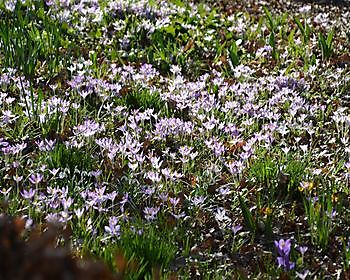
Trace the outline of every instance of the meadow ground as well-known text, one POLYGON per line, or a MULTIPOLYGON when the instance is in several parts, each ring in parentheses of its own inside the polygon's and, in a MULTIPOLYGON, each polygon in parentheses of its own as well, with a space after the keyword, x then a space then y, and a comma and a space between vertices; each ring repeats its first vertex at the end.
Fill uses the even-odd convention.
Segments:
POLYGON ((49 224, 59 225, 65 233, 53 242, 58 247, 71 248, 75 259, 88 256, 103 260, 116 276, 131 279, 350 279, 350 193, 350 9, 348 1, 233 1, 174 1, 50 0, 5 0, 0 2, 0 186, 1 214, 22 218, 21 239, 26 242, 33 233, 46 232, 49 224))

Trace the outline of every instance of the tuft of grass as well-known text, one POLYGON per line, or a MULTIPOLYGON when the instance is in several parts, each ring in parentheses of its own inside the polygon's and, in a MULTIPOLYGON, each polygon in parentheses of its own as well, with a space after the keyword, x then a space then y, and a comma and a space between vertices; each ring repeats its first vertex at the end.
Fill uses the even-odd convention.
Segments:
POLYGON ((321 48, 322 60, 327 60, 332 56, 333 52, 333 47, 334 29, 327 34, 325 36, 324 34, 320 32, 318 35, 318 43, 320 50, 321 48))
POLYGON ((238 197, 240 206, 243 216, 245 224, 254 236, 256 232, 257 228, 256 222, 250 210, 244 200, 243 197, 239 196, 238 197))
POLYGON ((80 150, 76 148, 67 148, 64 144, 58 143, 55 147, 48 159, 48 164, 50 168, 68 168, 72 174, 75 169, 82 170, 90 170, 94 167, 95 162, 91 155, 80 150))
POLYGON ((304 200, 304 205, 310 231, 312 243, 316 245, 321 247, 322 249, 326 249, 329 243, 333 227, 333 210, 331 196, 327 192, 323 192, 317 196, 308 195, 304 200))
POLYGON ((159 270, 164 271, 174 259, 176 254, 176 247, 172 240, 172 236, 171 233, 160 229, 152 225, 144 225, 139 229, 129 229, 123 232, 118 243, 119 250, 125 257, 129 265, 137 265, 137 271, 128 271, 128 279, 143 279, 148 278, 153 275, 155 270, 159 270))

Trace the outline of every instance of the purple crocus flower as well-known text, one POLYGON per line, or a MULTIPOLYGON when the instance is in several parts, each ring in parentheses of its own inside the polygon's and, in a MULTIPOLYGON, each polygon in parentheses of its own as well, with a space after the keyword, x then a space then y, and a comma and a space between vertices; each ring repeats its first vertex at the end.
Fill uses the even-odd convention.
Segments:
POLYGON ((36 191, 34 189, 30 189, 27 191, 28 190, 23 190, 23 192, 21 192, 22 197, 26 199, 30 199, 34 197, 36 191))
POLYGON ((29 177, 29 181, 33 184, 37 185, 38 184, 42 181, 43 177, 44 176, 38 173, 34 174, 33 174, 29 177))
POLYGON ((107 226, 105 226, 105 232, 110 235, 113 236, 119 237, 121 233, 121 228, 119 224, 119 219, 116 217, 113 216, 109 218, 109 225, 107 226))
POLYGON ((159 210, 159 207, 145 207, 144 211, 143 211, 145 215, 145 219, 149 221, 153 220, 155 219, 157 214, 159 210))
POLYGON ((280 241, 274 241, 276 247, 278 251, 279 255, 283 256, 288 255, 289 255, 291 247, 291 241, 292 240, 288 239, 286 241, 283 239, 278 240, 280 241))
POLYGON ((168 194, 165 192, 161 193, 158 195, 158 196, 160 200, 164 203, 167 202, 168 198, 168 194))
POLYGON ((84 213, 84 208, 80 208, 78 209, 74 209, 74 213, 75 213, 78 219, 80 219, 84 213))
POLYGON ((19 183, 21 180, 22 182, 23 176, 18 176, 17 174, 13 176, 14 181, 17 183, 19 183))
POLYGON ((283 267, 286 271, 291 270, 295 267, 295 263, 294 262, 290 262, 289 257, 289 256, 291 249, 291 241, 290 239, 284 240, 285 239, 281 239, 278 241, 274 241, 276 247, 280 256, 278 257, 277 258, 278 265, 279 267, 283 267))
POLYGON ((180 198, 170 198, 169 200, 172 205, 175 206, 180 202, 180 198))
POLYGON ((308 249, 308 247, 307 246, 299 246, 298 249, 302 255, 303 257, 305 253, 308 249))
POLYGON ((142 190, 143 193, 149 197, 150 196, 155 193, 155 188, 149 187, 143 187, 142 190))
POLYGON ((191 201, 195 207, 199 207, 200 208, 204 203, 206 198, 203 196, 197 196, 195 197, 191 200, 191 201))
POLYGON ((48 152, 53 150, 56 143, 56 140, 50 140, 46 139, 41 141, 36 141, 36 145, 37 144, 40 151, 44 151, 48 152))

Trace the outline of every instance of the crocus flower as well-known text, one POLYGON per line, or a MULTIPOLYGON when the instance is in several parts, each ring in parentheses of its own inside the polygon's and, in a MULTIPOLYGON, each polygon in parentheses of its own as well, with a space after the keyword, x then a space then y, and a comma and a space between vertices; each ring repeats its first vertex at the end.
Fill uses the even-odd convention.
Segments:
POLYGON ((150 221, 155 219, 157 214, 159 210, 159 207, 145 207, 144 211, 145 217, 146 220, 150 221))
POLYGON ((37 185, 38 184, 42 181, 43 177, 44 176, 38 173, 34 174, 33 174, 29 177, 29 181, 33 184, 37 185))
POLYGON ((26 199, 30 199, 34 197, 35 193, 35 190, 34 189, 30 189, 27 191, 28 190, 23 190, 23 192, 21 192, 22 197, 26 199))
POLYGON ((302 255, 303 257, 305 253, 308 249, 308 247, 307 246, 299 246, 298 249, 302 255))
POLYGON ((119 219, 116 217, 113 216, 109 218, 109 225, 107 226, 105 226, 105 232, 110 235, 113 236, 119 237, 121 233, 121 229, 119 223, 118 225, 119 219))
POLYGON ((289 255, 291 247, 291 243, 290 239, 289 239, 285 241, 284 239, 280 239, 279 241, 274 241, 276 247, 278 251, 279 255, 283 256, 288 255, 289 255))
POLYGON ((284 268, 286 271, 291 270, 295 267, 295 263, 294 262, 290 262, 289 257, 289 256, 291 249, 291 240, 289 239, 286 240, 282 239, 278 240, 280 241, 276 241, 274 242, 280 256, 278 257, 277 258, 278 266, 284 268))

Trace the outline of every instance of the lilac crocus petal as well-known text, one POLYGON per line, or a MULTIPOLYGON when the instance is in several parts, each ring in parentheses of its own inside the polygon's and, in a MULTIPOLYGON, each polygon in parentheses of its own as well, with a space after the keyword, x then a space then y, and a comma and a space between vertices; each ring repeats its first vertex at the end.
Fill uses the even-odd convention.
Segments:
POLYGON ((278 267, 285 267, 286 263, 285 265, 285 258, 283 257, 277 257, 278 267))
POLYGON ((286 266, 286 270, 291 270, 295 268, 295 262, 289 262, 289 259, 286 266))
POLYGON ((171 214, 174 218, 178 220, 179 219, 183 218, 187 215, 183 212, 182 212, 178 214, 174 213, 171 213, 171 214))
POLYGON ((281 246, 280 248, 280 243, 282 239, 280 241, 276 241, 276 239, 274 242, 275 246, 277 249, 279 255, 283 254, 282 253, 281 246))
POLYGON ((287 241, 286 239, 283 249, 283 251, 285 255, 289 255, 291 248, 291 241, 289 238, 287 241))
POLYGON ((277 257, 278 267, 282 267, 285 271, 287 271, 291 270, 295 268, 295 264, 294 262, 290 262, 289 257, 288 255, 284 256, 277 257))
POLYGON ((233 230, 234 235, 236 235, 238 231, 239 232, 243 227, 240 225, 234 225, 232 228, 232 232, 233 230))

